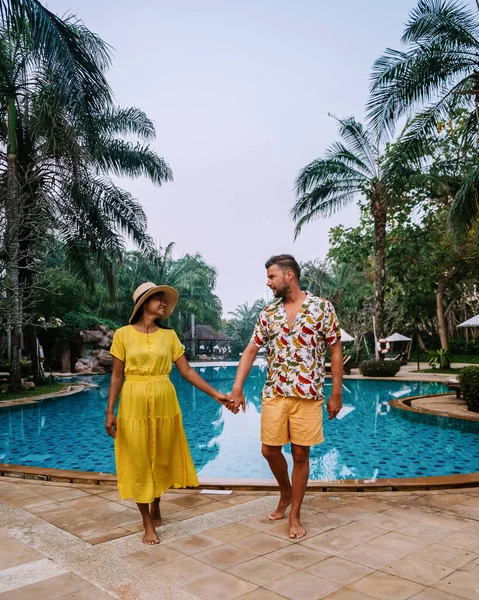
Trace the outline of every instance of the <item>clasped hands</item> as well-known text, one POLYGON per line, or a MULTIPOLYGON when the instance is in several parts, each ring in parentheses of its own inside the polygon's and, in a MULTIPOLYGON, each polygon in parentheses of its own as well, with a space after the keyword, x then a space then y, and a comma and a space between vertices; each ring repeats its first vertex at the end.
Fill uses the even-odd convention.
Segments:
POLYGON ((233 390, 231 393, 227 394, 217 392, 214 397, 216 401, 224 406, 230 411, 236 414, 240 411, 240 406, 245 413, 245 399, 244 395, 242 391, 237 391, 233 390))
MULTIPOLYGON (((215 400, 224 406, 234 414, 237 414, 241 410, 246 413, 246 404, 244 394, 242 390, 235 390, 234 387, 230 394, 217 393, 215 396, 215 400)), ((329 415, 328 421, 336 418, 342 407, 342 398, 340 394, 332 394, 327 402, 326 409, 329 415)))

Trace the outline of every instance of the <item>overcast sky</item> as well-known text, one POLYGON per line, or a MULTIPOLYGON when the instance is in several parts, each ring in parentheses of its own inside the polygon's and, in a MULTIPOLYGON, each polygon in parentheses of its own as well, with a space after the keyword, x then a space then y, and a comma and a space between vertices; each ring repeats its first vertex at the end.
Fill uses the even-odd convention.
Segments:
POLYGON ((73 12, 114 48, 114 62, 108 78, 120 105, 141 107, 156 124, 158 136, 153 147, 170 163, 176 181, 158 188, 143 180, 121 182, 139 199, 147 212, 150 232, 159 245, 175 241, 175 255, 198 252, 218 270, 217 293, 222 301, 225 314, 244 302, 266 296, 264 261, 271 255, 289 251, 300 261, 326 257, 329 228, 340 223, 351 227, 359 222, 356 206, 350 206, 331 218, 311 223, 297 241, 293 242, 293 227, 288 213, 294 202, 293 184, 299 169, 321 154, 336 138, 336 125, 327 112, 362 119, 371 65, 387 46, 398 48, 403 25, 417 0, 234 0, 177 0, 171 3, 160 0, 51 0, 46 5, 57 14, 73 12))

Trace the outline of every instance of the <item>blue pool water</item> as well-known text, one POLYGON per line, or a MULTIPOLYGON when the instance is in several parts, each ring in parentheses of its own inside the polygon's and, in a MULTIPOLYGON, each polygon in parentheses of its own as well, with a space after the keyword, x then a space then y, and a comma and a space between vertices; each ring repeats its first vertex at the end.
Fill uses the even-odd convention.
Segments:
MULTIPOLYGON (((329 422, 325 411, 325 443, 311 450, 311 479, 324 480, 360 478, 414 477, 479 471, 479 424, 463 421, 407 413, 389 407, 388 402, 395 398, 444 392, 447 388, 437 383, 358 380, 345 380, 343 418, 329 422)), ((47 400, 31 405, 0 409, 0 462, 73 470, 115 472, 113 441, 105 434, 104 421, 109 376, 88 378, 101 387, 65 399, 47 400)), ((171 374, 181 403, 185 428, 196 467, 201 477, 271 478, 268 466, 260 454, 259 426, 264 369, 255 366, 246 385, 247 414, 233 415, 182 379, 176 370, 171 374)), ((209 367, 200 369, 201 375, 221 391, 228 392, 231 388, 235 373, 235 367, 209 367)), ((286 446, 286 457, 291 464, 290 447, 286 446)), ((326 395, 332 390, 327 382, 326 395)))

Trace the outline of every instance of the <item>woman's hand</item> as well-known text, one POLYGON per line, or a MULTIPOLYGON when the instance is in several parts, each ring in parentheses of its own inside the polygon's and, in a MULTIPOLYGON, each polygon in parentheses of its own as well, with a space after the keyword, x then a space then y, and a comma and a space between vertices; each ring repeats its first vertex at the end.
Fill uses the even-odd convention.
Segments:
POLYGON ((228 395, 216 391, 214 395, 213 394, 213 399, 220 404, 224 406, 229 410, 233 410, 233 404, 229 398, 228 395))
POLYGON ((107 434, 114 438, 116 438, 117 434, 117 421, 115 415, 112 413, 107 413, 105 426, 106 428, 107 434))

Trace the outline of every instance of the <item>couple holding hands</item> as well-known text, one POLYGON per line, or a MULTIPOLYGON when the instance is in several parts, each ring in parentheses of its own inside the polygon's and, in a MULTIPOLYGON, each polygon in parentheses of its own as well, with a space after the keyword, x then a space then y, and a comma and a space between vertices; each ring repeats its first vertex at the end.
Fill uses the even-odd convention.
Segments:
POLYGON ((115 438, 115 453, 119 492, 122 499, 134 498, 142 516, 145 531, 143 542, 149 545, 160 543, 155 527, 161 523, 160 498, 170 488, 197 487, 199 483, 182 424, 182 417, 175 389, 169 378, 173 363, 187 381, 236 414, 246 408, 243 387, 260 348, 266 346, 268 353, 268 369, 262 397, 261 432, 262 451, 280 488, 279 505, 269 517, 273 521, 283 518, 290 504, 289 532, 290 538, 302 538, 306 532, 300 521, 300 511, 309 475, 309 448, 323 441, 322 413, 326 347, 330 349, 333 390, 326 406, 330 419, 335 418, 342 406, 342 354, 339 325, 333 306, 328 301, 300 289, 300 266, 290 254, 271 257, 266 263, 267 284, 276 299, 260 313, 251 340, 240 359, 232 392, 228 395, 219 392, 206 382, 186 360, 183 347, 175 331, 161 326, 161 321, 171 316, 178 299, 178 292, 172 287, 144 283, 133 293, 134 307, 129 325, 116 330, 110 351, 113 358, 113 368, 109 392, 106 420, 106 432, 115 438), (293 468, 291 481, 281 446, 291 442, 293 468), (121 391, 117 418, 113 411, 121 391))

